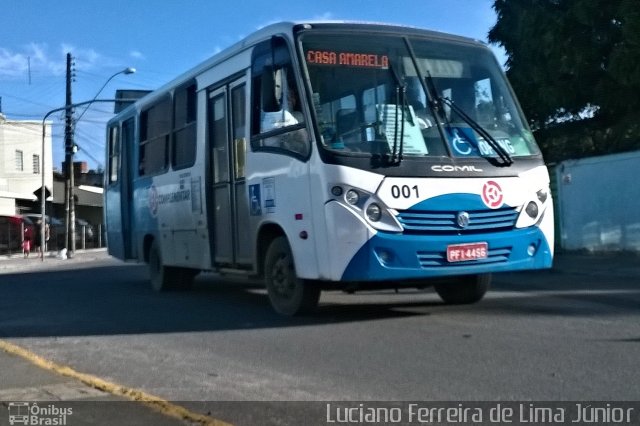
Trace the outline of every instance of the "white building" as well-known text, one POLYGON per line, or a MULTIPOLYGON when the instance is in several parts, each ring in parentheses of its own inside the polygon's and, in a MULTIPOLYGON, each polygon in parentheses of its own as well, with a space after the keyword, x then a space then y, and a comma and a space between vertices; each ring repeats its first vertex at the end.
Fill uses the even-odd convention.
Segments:
POLYGON ((45 186, 51 191, 53 182, 52 171, 52 151, 51 122, 46 122, 45 127, 44 150, 44 170, 42 165, 43 145, 43 126, 41 121, 24 121, 8 120, 4 115, 0 114, 0 215, 12 215, 22 213, 20 207, 32 205, 37 199, 33 192, 42 187, 42 177, 43 170, 45 175, 45 186))

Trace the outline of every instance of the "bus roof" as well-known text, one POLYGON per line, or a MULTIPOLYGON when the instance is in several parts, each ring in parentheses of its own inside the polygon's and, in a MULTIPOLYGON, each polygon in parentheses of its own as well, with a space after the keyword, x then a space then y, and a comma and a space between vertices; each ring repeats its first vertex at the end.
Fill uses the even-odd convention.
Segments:
POLYGON ((377 22, 355 21, 325 20, 310 20, 306 21, 284 21, 270 24, 257 30, 240 41, 222 50, 211 57, 144 96, 121 111, 111 120, 116 120, 117 116, 130 114, 132 108, 141 108, 154 102, 168 91, 191 80, 203 72, 234 55, 273 35, 282 34, 291 34, 295 28, 300 27, 311 29, 316 28, 335 30, 346 30, 356 28, 372 32, 381 32, 408 35, 419 35, 446 40, 485 45, 482 41, 461 36, 404 25, 377 22))

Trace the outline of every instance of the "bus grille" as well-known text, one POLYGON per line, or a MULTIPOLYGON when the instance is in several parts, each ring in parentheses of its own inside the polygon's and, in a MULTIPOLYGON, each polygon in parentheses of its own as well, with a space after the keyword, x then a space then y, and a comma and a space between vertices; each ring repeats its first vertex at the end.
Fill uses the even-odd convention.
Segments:
POLYGON ((507 262, 512 252, 512 247, 503 247, 499 248, 489 249, 487 258, 470 261, 460 262, 455 262, 451 263, 447 261, 447 257, 446 252, 430 251, 418 251, 417 254, 419 263, 422 268, 449 266, 449 267, 492 264, 507 262))
POLYGON ((516 208, 504 208, 506 209, 467 211, 470 217, 469 225, 462 229, 457 223, 457 215, 459 211, 400 211, 397 218, 403 227, 405 233, 416 234, 432 234, 436 233, 445 234, 449 233, 462 234, 490 232, 501 231, 511 229, 515 226, 518 215, 516 208))

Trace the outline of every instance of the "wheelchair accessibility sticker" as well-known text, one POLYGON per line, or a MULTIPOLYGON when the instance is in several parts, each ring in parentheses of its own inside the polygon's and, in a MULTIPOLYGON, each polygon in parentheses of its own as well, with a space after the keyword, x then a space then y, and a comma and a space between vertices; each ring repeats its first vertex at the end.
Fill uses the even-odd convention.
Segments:
MULTIPOLYGON (((461 127, 446 128, 447 138, 455 156, 460 156, 464 157, 469 156, 493 157, 497 155, 493 147, 482 137, 478 138, 471 128, 461 127)), ((503 137, 495 137, 495 140, 508 154, 513 155, 517 153, 510 139, 503 137)))
POLYGON ((472 155, 477 156, 478 150, 477 151, 478 142, 472 130, 468 128, 451 127, 446 129, 449 142, 456 156, 468 156, 472 155))
POLYGON ((250 216, 260 216, 264 213, 275 213, 276 206, 275 187, 275 178, 264 178, 261 184, 255 184, 249 185, 249 196, 250 216))

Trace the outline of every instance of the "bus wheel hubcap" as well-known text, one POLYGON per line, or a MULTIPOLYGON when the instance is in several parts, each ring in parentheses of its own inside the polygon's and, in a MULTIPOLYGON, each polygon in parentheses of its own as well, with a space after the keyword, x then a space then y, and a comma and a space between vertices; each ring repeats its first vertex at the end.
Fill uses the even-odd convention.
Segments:
POLYGON ((290 280, 289 266, 287 259, 284 255, 275 263, 273 273, 273 284, 276 291, 281 295, 285 297, 289 297, 293 286, 291 285, 290 280))

